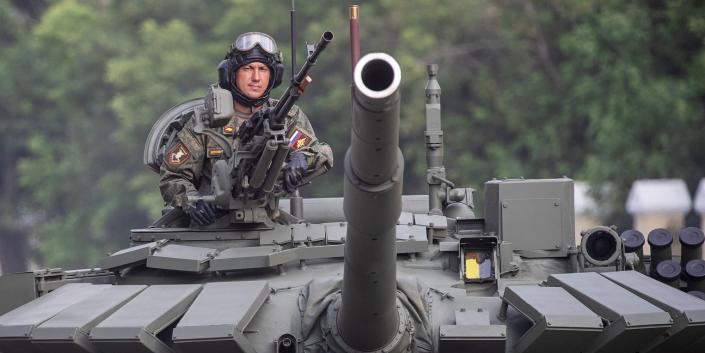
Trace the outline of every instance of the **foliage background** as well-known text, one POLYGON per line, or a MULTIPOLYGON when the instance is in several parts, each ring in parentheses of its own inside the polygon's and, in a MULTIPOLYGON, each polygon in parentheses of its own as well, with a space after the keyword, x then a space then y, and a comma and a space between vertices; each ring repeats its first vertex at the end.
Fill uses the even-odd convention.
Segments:
MULTIPOLYGON (((626 228, 631 222, 621 209, 631 184, 636 178, 685 178, 692 192, 705 172, 705 6, 698 0, 594 0, 572 1, 546 0, 380 0, 361 2, 362 52, 385 51, 396 57, 403 68, 402 146, 407 162, 405 193, 424 193, 425 162, 423 145, 425 64, 440 64, 447 166, 451 180, 482 190, 482 182, 493 177, 555 177, 565 175, 597 185, 608 182, 611 193, 597 194, 610 221, 626 228)), ((178 102, 202 95, 206 85, 216 79, 215 67, 231 41, 241 32, 257 30, 274 34, 289 62, 288 0, 168 0, 0 0, 0 260, 5 271, 23 269, 22 253, 29 247, 33 261, 40 266, 93 266, 105 253, 126 246, 129 229, 146 225, 159 214, 162 204, 156 185, 159 177, 141 164, 144 138, 159 114, 178 102)), ((303 41, 315 42, 324 30, 333 30, 337 36, 312 72, 314 83, 300 103, 311 118, 318 134, 331 144, 340 162, 349 140, 349 55, 347 49, 347 1, 309 0, 297 2, 299 64, 303 61, 303 41)), ((339 162, 333 171, 303 191, 308 196, 340 196, 342 168, 339 162)))

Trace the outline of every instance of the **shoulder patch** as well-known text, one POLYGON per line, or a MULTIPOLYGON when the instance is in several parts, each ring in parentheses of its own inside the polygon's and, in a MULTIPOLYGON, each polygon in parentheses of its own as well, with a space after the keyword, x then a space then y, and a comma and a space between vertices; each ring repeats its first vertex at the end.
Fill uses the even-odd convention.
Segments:
POLYGON ((223 148, 217 147, 209 147, 207 150, 207 156, 210 158, 214 158, 219 157, 224 154, 222 153, 224 152, 223 148))
POLYGON ((182 164, 189 159, 190 155, 189 151, 183 143, 180 143, 170 149, 166 157, 166 162, 170 165, 177 166, 182 164))
POLYGON ((231 124, 228 124, 224 126, 223 127, 222 133, 225 135, 231 136, 234 134, 235 130, 235 126, 231 124))
POLYGON ((288 144, 290 148, 294 151, 296 151, 306 147, 310 145, 312 141, 312 137, 301 129, 297 127, 293 131, 289 138, 289 142, 288 144))

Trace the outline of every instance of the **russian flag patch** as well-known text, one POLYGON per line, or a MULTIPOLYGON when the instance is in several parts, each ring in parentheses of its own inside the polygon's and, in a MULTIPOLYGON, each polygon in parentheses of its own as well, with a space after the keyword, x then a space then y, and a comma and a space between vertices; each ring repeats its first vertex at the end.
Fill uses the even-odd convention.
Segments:
POLYGON ((288 147, 294 151, 299 150, 308 146, 312 140, 310 136, 298 128, 296 128, 289 138, 288 147))

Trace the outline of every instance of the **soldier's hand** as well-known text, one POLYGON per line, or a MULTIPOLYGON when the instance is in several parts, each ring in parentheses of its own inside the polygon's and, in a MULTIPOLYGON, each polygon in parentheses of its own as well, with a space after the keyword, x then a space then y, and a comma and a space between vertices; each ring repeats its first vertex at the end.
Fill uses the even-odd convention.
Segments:
POLYGON ((306 156, 300 152, 295 152, 290 155, 289 161, 284 169, 283 178, 283 188, 288 193, 293 193, 298 188, 305 177, 308 165, 307 166, 306 156))
POLYGON ((191 219, 198 225, 203 226, 209 225, 215 222, 216 218, 216 205, 212 202, 206 201, 199 199, 200 200, 186 202, 183 207, 183 211, 188 214, 191 219))
POLYGON ((262 128, 264 120, 269 120, 273 117, 274 109, 270 107, 262 109, 254 113, 250 118, 246 120, 238 130, 238 136, 241 140, 248 141, 252 136, 257 135, 262 128))

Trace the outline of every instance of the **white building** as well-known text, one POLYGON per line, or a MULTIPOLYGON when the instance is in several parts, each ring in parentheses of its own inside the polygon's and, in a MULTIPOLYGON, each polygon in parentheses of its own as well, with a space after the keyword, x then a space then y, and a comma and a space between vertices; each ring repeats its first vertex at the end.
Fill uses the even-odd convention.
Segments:
MULTIPOLYGON (((665 228, 671 231, 674 236, 674 241, 672 247, 673 256, 680 256, 680 245, 677 238, 677 232, 683 228, 686 214, 691 210, 692 202, 685 182, 680 179, 646 179, 634 181, 626 205, 626 211, 633 216, 633 228, 643 233, 646 238, 650 231, 657 228, 665 228)), ((647 242, 644 251, 646 255, 650 253, 647 242)))
POLYGON ((694 207, 696 212, 700 215, 701 221, 701 229, 705 229, 705 178, 702 178, 699 183, 696 193, 694 203, 694 207))
POLYGON ((594 227, 599 225, 603 225, 599 213, 598 205, 592 196, 589 194, 590 188, 587 182, 576 182, 574 184, 574 196, 575 218, 575 235, 576 245, 580 243, 581 239, 580 232, 594 227))

